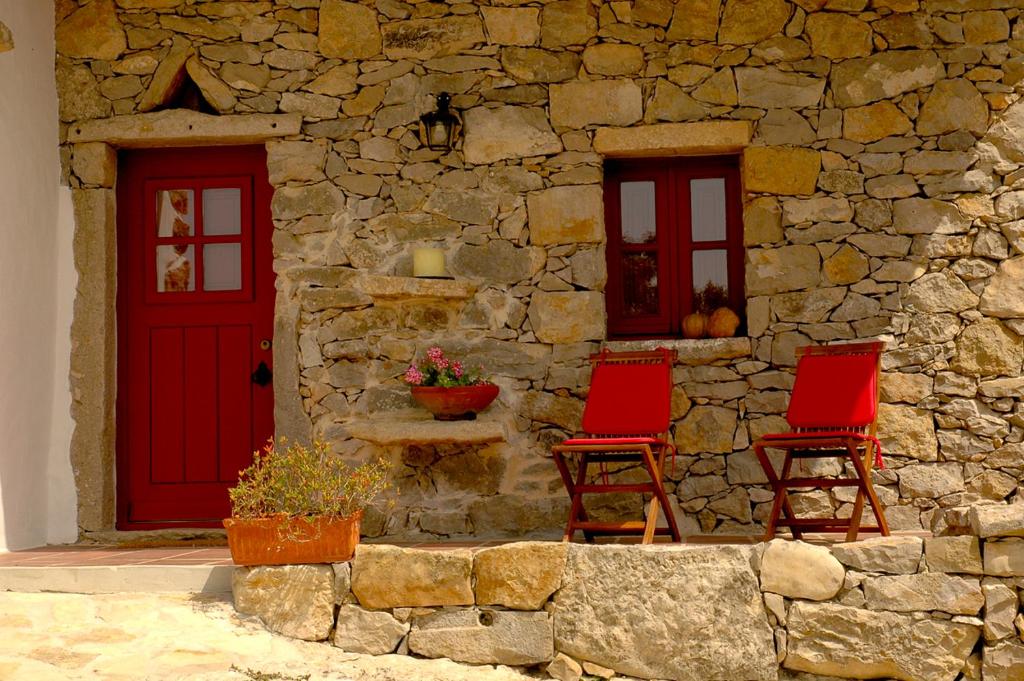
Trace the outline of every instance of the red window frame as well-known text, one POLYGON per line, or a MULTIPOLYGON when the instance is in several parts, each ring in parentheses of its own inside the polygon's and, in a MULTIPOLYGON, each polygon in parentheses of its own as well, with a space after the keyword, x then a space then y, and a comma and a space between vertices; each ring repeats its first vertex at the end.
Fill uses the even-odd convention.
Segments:
POLYGON ((729 306, 743 319, 745 310, 744 277, 744 255, 741 188, 738 156, 611 160, 606 163, 604 190, 606 216, 608 281, 606 291, 609 338, 664 338, 681 337, 682 318, 693 311, 693 253, 702 250, 726 250, 729 306), (690 180, 724 178, 726 194, 726 239, 717 241, 693 241, 691 218, 690 180), (655 206, 656 234, 653 242, 639 244, 623 242, 621 218, 621 183, 649 180, 655 184, 655 206), (642 252, 655 254, 657 259, 658 299, 656 313, 630 314, 626 312, 623 259, 627 254, 642 252))

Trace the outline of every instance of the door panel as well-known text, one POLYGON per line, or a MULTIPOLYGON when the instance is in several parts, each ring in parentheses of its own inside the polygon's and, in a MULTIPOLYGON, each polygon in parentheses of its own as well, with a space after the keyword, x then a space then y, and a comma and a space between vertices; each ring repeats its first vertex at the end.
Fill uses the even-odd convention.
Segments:
POLYGON ((238 471, 249 464, 253 452, 273 433, 273 385, 257 386, 250 376, 261 361, 272 367, 271 349, 259 344, 272 338, 274 288, 271 247, 270 190, 262 146, 123 152, 120 159, 118 193, 118 528, 131 529, 182 526, 216 526, 229 512, 227 489, 235 483, 238 471))

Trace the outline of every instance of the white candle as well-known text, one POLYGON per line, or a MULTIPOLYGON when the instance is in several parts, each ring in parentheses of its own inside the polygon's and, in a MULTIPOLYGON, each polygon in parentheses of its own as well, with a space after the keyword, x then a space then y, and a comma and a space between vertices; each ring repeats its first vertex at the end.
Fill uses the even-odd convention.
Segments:
POLYGON ((443 277, 446 275, 445 268, 445 257, 444 250, 439 248, 425 248, 414 248, 413 255, 413 275, 416 277, 443 277))

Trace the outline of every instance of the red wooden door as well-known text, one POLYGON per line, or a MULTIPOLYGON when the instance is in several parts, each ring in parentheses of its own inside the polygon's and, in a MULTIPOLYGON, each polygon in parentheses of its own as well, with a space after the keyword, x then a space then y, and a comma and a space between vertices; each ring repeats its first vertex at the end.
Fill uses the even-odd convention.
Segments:
POLYGON ((229 514, 228 489, 237 479, 238 471, 250 463, 253 450, 262 445, 273 433, 273 392, 270 380, 274 290, 271 243, 270 189, 263 146, 123 152, 120 158, 118 188, 118 528, 131 529, 182 526, 215 526, 229 514))

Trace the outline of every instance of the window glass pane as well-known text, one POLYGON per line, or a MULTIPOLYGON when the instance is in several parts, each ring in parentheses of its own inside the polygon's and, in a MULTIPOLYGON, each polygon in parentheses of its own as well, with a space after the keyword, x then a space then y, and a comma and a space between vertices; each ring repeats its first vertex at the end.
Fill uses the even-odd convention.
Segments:
POLYGON ((205 235, 237 235, 241 233, 241 190, 237 188, 220 188, 216 189, 206 189, 202 191, 203 203, 203 231, 205 235))
POLYGON ((624 243, 651 243, 655 241, 656 231, 655 183, 651 181, 623 182, 620 185, 622 236, 624 243))
POLYGON ((657 253, 631 253, 624 255, 623 262, 624 312, 628 315, 655 314, 659 313, 658 288, 657 253))
POLYGON ((724 178, 709 178, 690 180, 691 204, 692 236, 694 242, 711 241, 722 241, 726 239, 726 203, 725 182, 724 178))
POLYGON ((157 231, 159 237, 185 237, 194 235, 194 198, 192 190, 182 189, 178 190, 161 190, 156 193, 157 201, 157 231))
POLYGON ((238 290, 242 289, 241 264, 241 246, 237 243, 225 243, 223 244, 206 244, 203 248, 203 264, 204 268, 203 289, 207 291, 219 291, 238 290))
POLYGON ((701 250, 693 252, 693 289, 695 294, 703 293, 704 298, 711 307, 727 304, 728 286, 728 273, 727 250, 722 250, 701 250))
POLYGON ((158 292, 178 292, 195 290, 195 258, 193 245, 176 244, 178 245, 161 245, 156 247, 156 286, 158 292))

